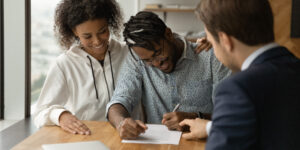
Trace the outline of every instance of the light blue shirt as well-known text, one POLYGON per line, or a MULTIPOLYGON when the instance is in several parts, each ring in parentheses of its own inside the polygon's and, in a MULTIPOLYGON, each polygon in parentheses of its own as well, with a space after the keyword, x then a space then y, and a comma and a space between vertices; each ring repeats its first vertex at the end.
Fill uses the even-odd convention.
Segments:
POLYGON ((136 61, 129 53, 120 73, 120 78, 118 82, 112 98, 106 109, 106 113, 110 106, 117 103, 122 104, 130 114, 140 100, 142 100, 142 104, 146 114, 147 123, 160 123, 164 114, 172 111, 179 102, 180 106, 177 111, 190 112, 195 112, 212 113, 213 107, 213 103, 212 98, 214 89, 217 83, 232 73, 217 60, 212 50, 198 54, 195 53, 196 44, 192 44, 181 37, 180 39, 184 42, 184 48, 182 56, 178 61, 174 71, 168 74, 163 72, 155 67, 149 66, 140 60, 136 61))
POLYGON ((266 51, 279 46, 277 43, 270 43, 268 44, 267 44, 260 48, 255 51, 246 58, 241 67, 241 69, 242 71, 247 69, 255 59, 256 58, 260 55, 266 51))

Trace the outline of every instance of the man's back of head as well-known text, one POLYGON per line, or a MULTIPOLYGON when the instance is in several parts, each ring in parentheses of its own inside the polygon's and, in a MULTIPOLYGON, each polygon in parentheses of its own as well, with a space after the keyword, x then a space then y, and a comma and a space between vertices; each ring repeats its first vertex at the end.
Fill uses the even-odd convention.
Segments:
POLYGON ((223 32, 229 35, 234 37, 245 44, 251 46, 270 43, 274 41, 273 22, 273 16, 271 8, 268 0, 212 0, 201 0, 201 1, 196 10, 196 12, 201 20, 203 21, 207 29, 213 36, 219 42, 218 32, 223 32))

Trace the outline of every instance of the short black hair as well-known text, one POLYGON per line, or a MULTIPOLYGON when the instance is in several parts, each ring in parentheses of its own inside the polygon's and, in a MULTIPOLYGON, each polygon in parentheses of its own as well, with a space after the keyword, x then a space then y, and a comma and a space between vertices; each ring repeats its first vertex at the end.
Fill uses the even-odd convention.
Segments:
POLYGON ((114 34, 118 37, 122 26, 123 20, 120 10, 119 5, 113 0, 62 0, 56 8, 55 13, 55 22, 54 29, 61 45, 62 46, 68 49, 77 39, 72 30, 78 25, 88 20, 101 19, 105 18, 108 23, 109 28, 111 29, 114 34))
POLYGON ((167 27, 163 21, 155 14, 151 12, 143 11, 142 11, 133 16, 132 15, 128 22, 124 24, 125 29, 124 29, 123 33, 124 39, 126 43, 129 47, 136 46, 145 48, 149 50, 156 51, 154 48, 153 44, 151 42, 159 43, 159 40, 164 37, 165 31, 167 27))

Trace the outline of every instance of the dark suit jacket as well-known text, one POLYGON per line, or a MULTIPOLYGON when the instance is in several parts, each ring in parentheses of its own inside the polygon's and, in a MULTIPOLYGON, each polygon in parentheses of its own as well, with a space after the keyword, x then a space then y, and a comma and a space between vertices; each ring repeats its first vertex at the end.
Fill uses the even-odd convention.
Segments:
POLYGON ((300 60, 293 55, 284 47, 277 47, 265 52, 256 58, 249 67, 249 68, 226 79, 218 86, 216 93, 212 127, 206 146, 206 150, 283 150, 300 150, 300 60))

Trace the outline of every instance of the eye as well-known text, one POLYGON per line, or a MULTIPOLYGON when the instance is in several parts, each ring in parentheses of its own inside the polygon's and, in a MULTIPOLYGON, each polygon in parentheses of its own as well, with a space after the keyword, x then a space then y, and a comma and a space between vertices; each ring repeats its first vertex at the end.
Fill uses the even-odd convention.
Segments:
POLYGON ((92 37, 89 35, 87 35, 82 37, 85 39, 90 39, 92 37))
POLYGON ((107 28, 106 28, 102 30, 97 34, 103 34, 107 32, 107 28))
POLYGON ((155 57, 161 55, 162 51, 161 47, 160 49, 156 50, 154 54, 153 53, 153 57, 155 57))
POLYGON ((149 59, 142 59, 142 61, 147 62, 151 62, 151 60, 149 59))

